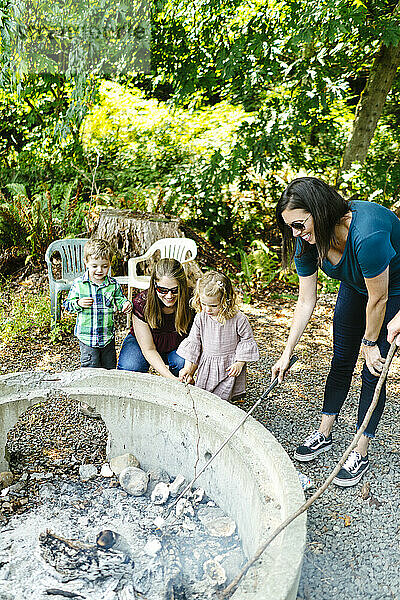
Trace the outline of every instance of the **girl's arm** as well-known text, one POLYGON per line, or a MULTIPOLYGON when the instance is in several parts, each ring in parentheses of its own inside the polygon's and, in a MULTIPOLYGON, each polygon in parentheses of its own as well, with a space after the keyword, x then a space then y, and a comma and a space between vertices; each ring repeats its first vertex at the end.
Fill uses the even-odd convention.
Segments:
POLYGON ((306 277, 299 276, 299 294, 295 309, 293 318, 288 338, 285 348, 280 358, 272 367, 272 381, 277 376, 280 383, 284 380, 285 373, 288 368, 290 359, 295 347, 304 331, 312 315, 317 299, 317 271, 314 274, 306 277))
POLYGON ((187 360, 185 360, 185 364, 183 368, 180 370, 179 375, 179 380, 188 383, 193 383, 194 381, 193 375, 197 369, 197 364, 195 364, 187 360))
MULTIPOLYGON (((377 341, 383 323, 388 296, 389 276, 389 267, 387 267, 383 273, 373 278, 365 279, 368 295, 368 299, 366 309, 366 326, 364 338, 371 341, 377 341)), ((375 376, 379 376, 384 362, 377 345, 373 346, 369 346, 362 344, 362 353, 369 371, 375 376)))
POLYGON ((245 361, 236 361, 236 362, 229 366, 226 370, 226 371, 229 376, 236 377, 240 374, 242 370, 246 363, 245 361))
POLYGON ((136 339, 145 358, 152 367, 161 375, 167 378, 176 380, 177 378, 171 373, 161 357, 155 346, 151 331, 149 325, 141 320, 135 315, 133 315, 133 327, 136 339))

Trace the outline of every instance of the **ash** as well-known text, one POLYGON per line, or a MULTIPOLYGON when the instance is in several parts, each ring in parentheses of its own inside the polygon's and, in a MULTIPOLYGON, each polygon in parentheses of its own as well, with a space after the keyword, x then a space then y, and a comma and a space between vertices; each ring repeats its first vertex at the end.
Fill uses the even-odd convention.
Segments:
POLYGON ((159 506, 151 502, 150 491, 139 497, 129 495, 119 486, 117 478, 106 479, 101 477, 87 481, 62 475, 37 474, 40 502, 22 515, 15 516, 0 528, 0 600, 33 600, 71 598, 84 598, 92 600, 205 600, 215 598, 217 589, 226 585, 235 576, 245 560, 237 533, 218 537, 209 534, 200 515, 221 518, 222 511, 205 496, 192 512, 185 511, 178 517, 173 509, 160 530, 154 523, 155 518, 165 515, 169 505, 159 506))

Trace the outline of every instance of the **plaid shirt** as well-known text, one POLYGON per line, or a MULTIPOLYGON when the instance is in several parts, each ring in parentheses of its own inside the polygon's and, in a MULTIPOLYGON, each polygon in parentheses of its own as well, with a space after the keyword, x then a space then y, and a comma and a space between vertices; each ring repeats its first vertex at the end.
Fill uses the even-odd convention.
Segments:
POLYGON ((114 337, 114 309, 121 310, 127 300, 123 294, 121 287, 115 279, 107 276, 101 285, 90 282, 88 271, 83 275, 75 279, 70 290, 67 298, 64 303, 64 307, 71 313, 77 313, 77 318, 74 332, 76 337, 85 344, 92 347, 105 347, 114 337), (78 300, 84 297, 92 297, 94 301, 91 307, 83 308, 78 305, 78 300))

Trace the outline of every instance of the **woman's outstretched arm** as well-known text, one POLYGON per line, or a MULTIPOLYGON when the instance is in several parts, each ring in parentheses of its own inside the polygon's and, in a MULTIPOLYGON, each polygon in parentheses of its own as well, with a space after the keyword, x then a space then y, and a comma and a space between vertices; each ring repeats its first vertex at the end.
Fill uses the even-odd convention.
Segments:
POLYGON ((315 306, 317 298, 317 271, 314 274, 306 277, 299 277, 299 293, 289 334, 285 348, 280 358, 272 367, 272 381, 276 376, 282 382, 289 365, 289 362, 295 347, 304 331, 309 321, 315 306))

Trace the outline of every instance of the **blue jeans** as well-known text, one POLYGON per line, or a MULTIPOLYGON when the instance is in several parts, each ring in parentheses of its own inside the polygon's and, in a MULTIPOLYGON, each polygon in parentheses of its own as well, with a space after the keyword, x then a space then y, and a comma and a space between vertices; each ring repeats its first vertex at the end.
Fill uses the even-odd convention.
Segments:
MULTIPOLYGON (((135 337, 129 332, 123 342, 119 356, 117 369, 124 370, 146 373, 148 372, 150 366, 148 362, 145 358, 135 337)), ((173 350, 167 353, 160 353, 161 357, 173 375, 178 376, 179 372, 184 367, 185 360, 178 355, 175 350, 173 350)))
MULTIPOLYGON (((322 413, 329 415, 338 415, 347 396, 350 386, 353 373, 359 353, 362 338, 365 332, 367 297, 342 282, 340 286, 333 318, 333 358, 331 364, 331 368, 326 381, 322 413)), ((358 411, 357 428, 359 428, 372 401, 378 377, 374 377, 364 363, 362 371, 362 383, 358 411)), ((388 297, 384 321, 377 342, 382 357, 386 358, 390 346, 386 339, 387 335, 387 324, 400 309, 400 295, 388 297)), ((384 384, 381 391, 376 408, 364 433, 368 437, 373 438, 384 408, 386 397, 386 389, 384 384)))
POLYGON ((115 339, 112 339, 105 347, 92 347, 87 345, 80 341, 79 340, 81 359, 81 367, 100 368, 104 368, 110 370, 116 368, 116 360, 115 339))

